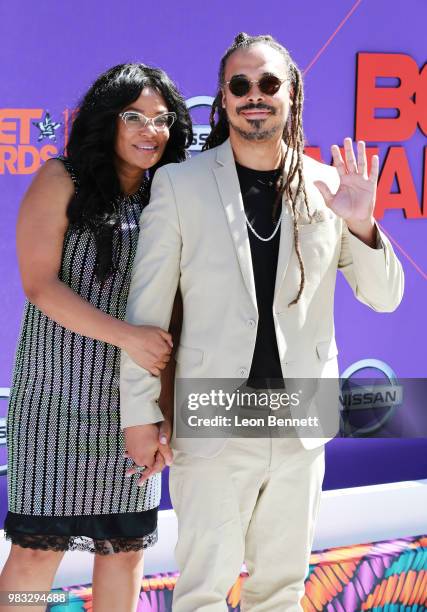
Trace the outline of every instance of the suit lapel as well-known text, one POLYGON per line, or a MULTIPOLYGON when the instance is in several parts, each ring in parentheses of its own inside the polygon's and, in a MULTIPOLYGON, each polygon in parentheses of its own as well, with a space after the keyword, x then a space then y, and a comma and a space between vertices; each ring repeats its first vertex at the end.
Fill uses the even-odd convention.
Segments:
POLYGON ((228 140, 218 147, 216 159, 217 164, 214 171, 219 191, 233 241, 243 278, 244 282, 253 304, 257 309, 257 303, 250 246, 242 197, 233 154, 229 140, 228 140))
POLYGON ((280 232, 280 241, 278 259, 274 295, 274 301, 275 301, 279 292, 288 267, 293 245, 293 227, 292 214, 288 202, 284 196, 282 199, 282 218, 280 232))
MULTIPOLYGON (((276 300, 284 280, 294 246, 293 218, 293 214, 291 209, 291 205, 287 199, 283 196, 282 201, 282 223, 280 233, 280 242, 277 268, 274 295, 274 302, 276 300)), ((285 175, 289 172, 290 160, 290 156, 289 154, 284 171, 285 175)), ((296 190, 298 179, 296 176, 292 182, 291 186, 292 190, 296 190)), ((297 210, 299 210, 300 202, 297 206, 297 210)))
MULTIPOLYGON (((233 154, 229 139, 217 148, 216 165, 214 172, 227 219, 245 284, 253 304, 257 307, 256 293, 254 279, 250 245, 242 197, 233 154)), ((289 264, 293 246, 293 227, 292 212, 289 204, 285 197, 282 200, 282 219, 280 231, 280 242, 274 294, 275 301, 281 287, 289 264)), ((289 157, 284 171, 287 172, 289 168, 289 157)))

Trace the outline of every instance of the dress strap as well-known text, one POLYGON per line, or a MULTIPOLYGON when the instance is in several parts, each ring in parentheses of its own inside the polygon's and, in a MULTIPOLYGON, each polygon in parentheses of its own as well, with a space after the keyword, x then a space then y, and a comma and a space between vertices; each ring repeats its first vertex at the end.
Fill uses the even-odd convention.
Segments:
POLYGON ((77 193, 79 188, 79 181, 75 170, 71 162, 67 157, 63 156, 58 156, 54 159, 57 159, 62 162, 65 168, 73 182, 75 187, 75 191, 77 195, 77 193))

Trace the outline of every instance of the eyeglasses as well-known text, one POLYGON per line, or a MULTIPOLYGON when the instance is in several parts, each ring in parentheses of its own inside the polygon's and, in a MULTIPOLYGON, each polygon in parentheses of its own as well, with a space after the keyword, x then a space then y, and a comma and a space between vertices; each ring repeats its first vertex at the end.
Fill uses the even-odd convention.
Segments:
POLYGON ((282 84, 289 79, 285 79, 281 80, 276 76, 272 74, 263 75, 259 80, 249 80, 246 76, 240 75, 233 76, 230 81, 226 81, 232 94, 237 97, 241 97, 247 95, 251 88, 252 84, 257 84, 261 92, 267 95, 271 96, 278 92, 282 84))
POLYGON ((169 112, 160 114, 153 118, 149 118, 142 114, 136 111, 126 111, 118 115, 124 122, 127 128, 131 131, 137 131, 144 128, 150 123, 156 131, 161 131, 172 128, 171 127, 177 118, 175 112, 169 112))

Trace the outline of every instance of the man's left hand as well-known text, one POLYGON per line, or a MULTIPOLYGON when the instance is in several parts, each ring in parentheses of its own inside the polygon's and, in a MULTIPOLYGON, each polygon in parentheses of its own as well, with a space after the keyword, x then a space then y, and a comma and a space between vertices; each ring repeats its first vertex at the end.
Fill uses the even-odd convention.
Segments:
POLYGON ((374 246, 376 237, 376 228, 373 214, 374 210, 379 169, 379 159, 376 154, 372 158, 370 175, 368 175, 365 143, 361 140, 357 144, 357 162, 355 157, 351 138, 344 138, 345 163, 337 144, 331 147, 334 165, 338 172, 340 180, 339 188, 335 194, 331 192, 327 184, 322 181, 314 181, 322 195, 327 206, 338 216, 345 220, 350 231, 370 246, 374 246))

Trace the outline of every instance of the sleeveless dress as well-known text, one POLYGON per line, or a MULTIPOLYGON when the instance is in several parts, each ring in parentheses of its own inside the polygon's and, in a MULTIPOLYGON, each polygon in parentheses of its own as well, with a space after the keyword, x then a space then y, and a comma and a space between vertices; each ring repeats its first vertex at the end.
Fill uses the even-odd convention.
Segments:
MULTIPOLYGON (((5 522, 5 535, 14 543, 25 547, 56 550, 86 550, 100 554, 136 550, 152 546, 157 540, 157 513, 160 500, 161 474, 154 474, 140 488, 136 484, 136 476, 126 477, 125 472, 132 460, 123 458, 124 440, 119 418, 119 376, 120 350, 115 346, 77 334, 61 326, 41 312, 35 305, 26 301, 16 355, 7 421, 9 510, 5 522)), ((95 277, 96 247, 94 233, 89 229, 77 229, 69 226, 65 234, 59 278, 75 292, 101 310, 119 319, 124 319, 133 263, 137 245, 140 215, 148 200, 148 188, 145 180, 137 193, 122 198, 118 204, 119 223, 114 231, 113 244, 115 271, 102 285, 95 277)), ((78 180, 69 161, 59 157, 64 164, 78 191, 78 180)))

